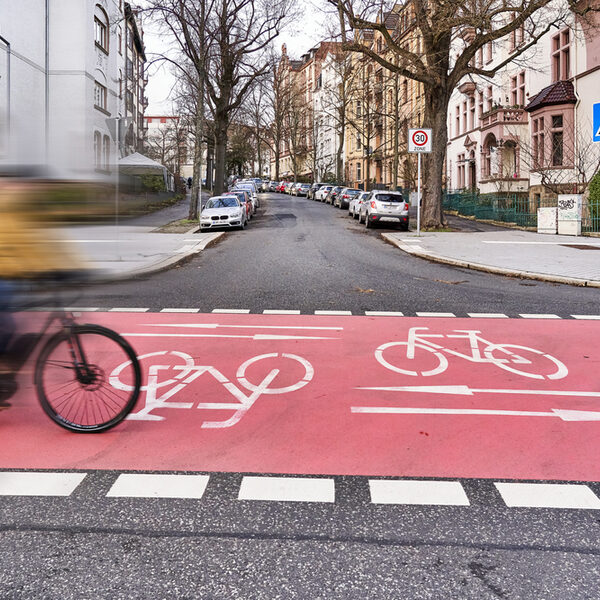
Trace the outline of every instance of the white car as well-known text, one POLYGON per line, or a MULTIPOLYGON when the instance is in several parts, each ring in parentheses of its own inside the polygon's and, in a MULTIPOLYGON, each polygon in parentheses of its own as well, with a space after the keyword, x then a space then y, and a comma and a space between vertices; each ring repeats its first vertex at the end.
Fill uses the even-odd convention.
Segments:
POLYGON ((403 230, 407 231, 409 227, 409 204, 405 202, 403 196, 400 192, 380 190, 373 190, 363 202, 360 208, 359 217, 359 223, 365 222, 366 228, 370 228, 381 223, 397 223, 403 230))
POLYGON ((358 219, 359 217, 360 208, 370 193, 366 192, 362 192, 354 197, 350 202, 348 212, 349 216, 353 217, 354 219, 358 219))
POLYGON ((330 185, 325 185, 315 192, 315 200, 317 200, 323 202, 328 193, 332 190, 334 186, 330 185))
POLYGON ((241 181, 236 183, 236 189, 245 190, 249 191, 252 197, 256 207, 260 207, 260 203, 258 193, 256 186, 254 182, 245 180, 246 181, 241 181))
POLYGON ((209 198, 201 212, 200 223, 200 227, 201 231, 219 228, 238 228, 243 230, 246 226, 248 217, 237 196, 224 195, 209 198))

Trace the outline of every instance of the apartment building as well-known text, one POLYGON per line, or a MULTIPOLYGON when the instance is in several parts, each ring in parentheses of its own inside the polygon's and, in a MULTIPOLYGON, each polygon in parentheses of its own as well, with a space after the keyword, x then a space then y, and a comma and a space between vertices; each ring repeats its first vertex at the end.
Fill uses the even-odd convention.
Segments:
POLYGON ((143 114, 147 101, 144 95, 146 80, 144 69, 145 57, 142 34, 134 9, 124 0, 63 0, 59 2, 42 2, 38 0, 0 2, 0 162, 47 166, 57 176, 73 179, 102 179, 110 175, 116 161, 114 140, 111 133, 114 117, 127 117, 118 154, 124 156, 142 148, 144 133, 143 114))
MULTIPOLYGON (((592 141, 592 105, 600 100, 600 39, 598 32, 583 23, 573 15, 567 23, 554 27, 530 50, 499 71, 493 79, 474 76, 462 81, 451 98, 448 120, 447 188, 477 190, 483 194, 510 193, 528 197, 538 205, 555 200, 556 194, 582 191, 582 169, 585 174, 583 178, 589 180, 599 165, 592 159, 595 151, 592 141)), ((481 49, 476 56, 477 65, 492 66, 505 60, 526 41, 525 29, 520 29, 504 40, 500 40, 481 49)))

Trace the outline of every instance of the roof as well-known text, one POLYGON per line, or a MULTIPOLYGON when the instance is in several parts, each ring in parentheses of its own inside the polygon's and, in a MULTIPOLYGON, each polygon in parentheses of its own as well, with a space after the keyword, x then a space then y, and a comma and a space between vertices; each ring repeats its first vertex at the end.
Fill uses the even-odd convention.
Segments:
POLYGON ((156 174, 163 175, 167 172, 164 166, 148 157, 136 152, 119 160, 119 171, 124 174, 135 175, 156 174))
POLYGON ((572 82, 564 80, 560 80, 550 85, 543 89, 535 96, 531 100, 525 108, 526 111, 531 112, 543 107, 551 105, 568 104, 575 104, 577 100, 572 82))

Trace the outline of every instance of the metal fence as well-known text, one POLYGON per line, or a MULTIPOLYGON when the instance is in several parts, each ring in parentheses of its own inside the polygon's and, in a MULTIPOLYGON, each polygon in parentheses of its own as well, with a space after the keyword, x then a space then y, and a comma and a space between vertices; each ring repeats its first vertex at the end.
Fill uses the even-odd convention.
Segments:
POLYGON ((584 202, 582 208, 582 233, 600 233, 600 203, 591 204, 587 202, 584 202))

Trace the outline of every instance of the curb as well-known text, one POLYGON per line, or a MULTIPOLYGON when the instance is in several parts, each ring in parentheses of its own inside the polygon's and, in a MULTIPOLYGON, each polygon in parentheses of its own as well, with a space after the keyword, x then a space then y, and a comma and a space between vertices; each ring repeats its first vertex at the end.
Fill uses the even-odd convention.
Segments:
MULTIPOLYGON (((197 244, 191 249, 183 253, 168 257, 160 260, 149 266, 132 270, 127 272, 110 275, 104 273, 100 273, 96 276, 92 276, 90 283, 95 284, 109 283, 125 281, 139 277, 161 272, 169 269, 187 260, 207 248, 216 244, 226 232, 217 232, 206 235, 210 236, 197 244)), ((194 227, 185 234, 191 234, 196 232, 198 228, 194 227)))
POLYGON ((381 235, 383 239, 407 253, 413 256, 435 262, 463 268, 518 278, 565 284, 574 286, 600 288, 600 281, 566 277, 557 275, 553 275, 521 270, 510 269, 457 259, 439 255, 432 252, 417 249, 396 239, 393 234, 383 233, 381 235))

